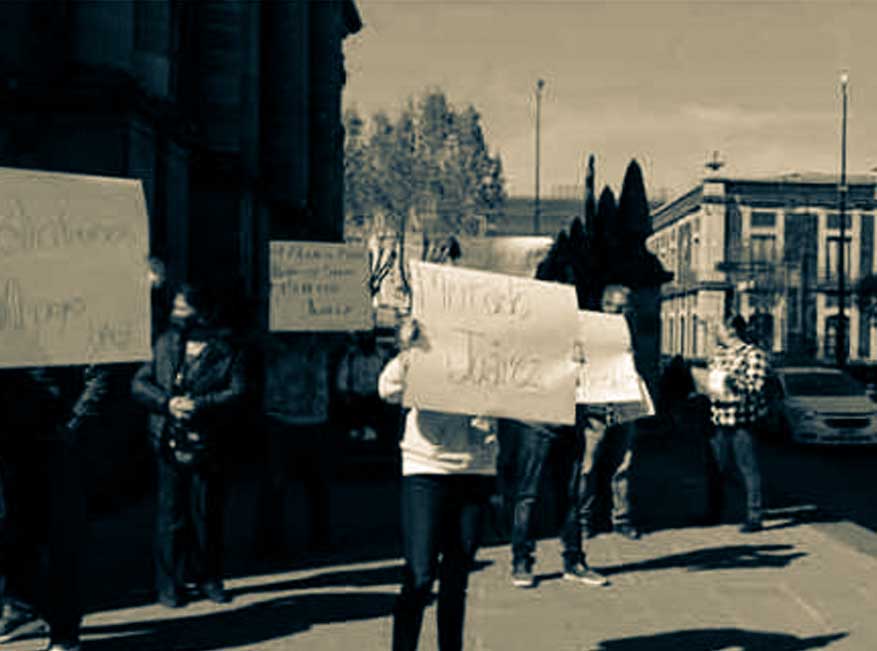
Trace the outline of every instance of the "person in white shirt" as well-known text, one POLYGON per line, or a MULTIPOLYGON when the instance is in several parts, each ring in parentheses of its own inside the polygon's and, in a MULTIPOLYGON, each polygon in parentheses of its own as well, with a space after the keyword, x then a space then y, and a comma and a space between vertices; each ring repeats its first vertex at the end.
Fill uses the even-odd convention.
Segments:
MULTIPOLYGON (((480 542, 483 509, 494 489, 498 446, 494 420, 475 416, 427 411, 412 407, 406 415, 403 438, 400 445, 402 453, 402 473, 401 518, 405 565, 403 582, 394 610, 392 650, 397 651, 414 651, 418 645, 424 610, 430 600, 435 579, 440 580, 437 611, 438 647, 440 651, 457 651, 462 649, 468 576, 480 542)), ((389 402, 401 403, 409 366, 412 362, 412 347, 423 341, 415 321, 405 321, 400 328, 399 336, 401 352, 389 362, 380 375, 378 385, 380 397, 389 402)))

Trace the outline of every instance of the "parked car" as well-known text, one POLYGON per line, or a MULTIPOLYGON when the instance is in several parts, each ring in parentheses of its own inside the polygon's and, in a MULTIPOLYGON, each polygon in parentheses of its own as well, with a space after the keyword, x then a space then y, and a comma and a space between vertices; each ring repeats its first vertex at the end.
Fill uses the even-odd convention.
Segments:
POLYGON ((772 416, 768 421, 783 435, 798 443, 836 445, 877 444, 877 404, 870 399, 865 386, 840 370, 826 367, 786 367, 776 369, 775 378, 768 390, 772 416))

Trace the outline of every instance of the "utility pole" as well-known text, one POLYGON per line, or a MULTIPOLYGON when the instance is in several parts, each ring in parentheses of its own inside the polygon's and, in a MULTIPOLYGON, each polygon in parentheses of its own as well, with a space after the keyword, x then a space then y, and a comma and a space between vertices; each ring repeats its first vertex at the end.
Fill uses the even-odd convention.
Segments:
POLYGON ((845 70, 841 76, 842 101, 841 166, 839 189, 839 223, 838 264, 838 323, 836 331, 836 360, 838 368, 842 368, 846 365, 847 349, 847 332, 845 312, 846 291, 845 280, 846 263, 845 256, 846 222, 846 203, 848 190, 846 180, 846 144, 848 91, 848 75, 845 70))
POLYGON ((535 193, 533 223, 534 235, 538 235, 540 231, 541 206, 540 201, 540 152, 541 100, 542 91, 546 82, 541 78, 537 80, 536 89, 536 119, 535 142, 535 193))

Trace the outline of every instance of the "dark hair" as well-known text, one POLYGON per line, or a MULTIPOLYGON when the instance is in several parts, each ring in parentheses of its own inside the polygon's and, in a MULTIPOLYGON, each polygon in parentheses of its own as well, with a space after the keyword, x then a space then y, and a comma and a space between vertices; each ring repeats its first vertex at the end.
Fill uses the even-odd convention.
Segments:
POLYGON ((174 295, 182 295, 188 305, 192 307, 196 314, 199 321, 205 324, 212 322, 216 315, 216 302, 215 298, 210 291, 205 287, 191 283, 184 283, 179 285, 174 295))
POLYGON ((747 340, 748 334, 748 327, 745 318, 738 314, 734 314, 725 321, 727 327, 733 331, 742 340, 747 340))

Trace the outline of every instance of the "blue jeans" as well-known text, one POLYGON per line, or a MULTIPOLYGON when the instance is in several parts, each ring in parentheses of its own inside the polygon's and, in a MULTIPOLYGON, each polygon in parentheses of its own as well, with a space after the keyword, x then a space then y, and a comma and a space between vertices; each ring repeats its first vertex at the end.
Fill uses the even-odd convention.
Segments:
POLYGON ((581 510, 582 528, 586 536, 597 532, 599 528, 596 522, 596 506, 601 490, 608 482, 611 486, 612 500, 611 518, 613 526, 617 527, 631 524, 629 486, 629 479, 632 456, 632 445, 635 427, 632 423, 607 426, 605 416, 598 413, 590 413, 586 407, 580 417, 585 433, 586 443, 582 473, 585 486, 581 510))
POLYGON ((583 559, 581 519, 580 515, 583 486, 581 469, 584 450, 584 440, 578 428, 569 426, 545 427, 533 427, 518 421, 505 421, 504 426, 513 432, 516 450, 516 485, 512 535, 512 549, 513 563, 532 563, 536 547, 532 532, 532 525, 535 503, 539 497, 546 461, 554 444, 564 444, 569 448, 563 450, 561 471, 566 481, 567 508, 560 534, 564 559, 572 564, 583 559))
POLYGON ((439 578, 439 592, 437 608, 438 644, 439 651, 458 651, 462 649, 468 576, 480 543, 483 508, 494 488, 495 478, 487 476, 458 474, 454 475, 415 475, 402 477, 401 509, 403 544, 405 563, 403 582, 394 611, 392 651, 415 651, 418 645, 424 610, 430 600, 435 579, 439 578))
POLYGON ((755 439, 749 428, 744 426, 732 427, 718 426, 710 442, 714 460, 717 466, 718 476, 713 479, 711 487, 711 508, 714 515, 720 514, 723 501, 724 482, 732 471, 731 466, 732 462, 736 466, 743 478, 747 496, 747 520, 753 522, 761 522, 762 514, 762 484, 755 439))

